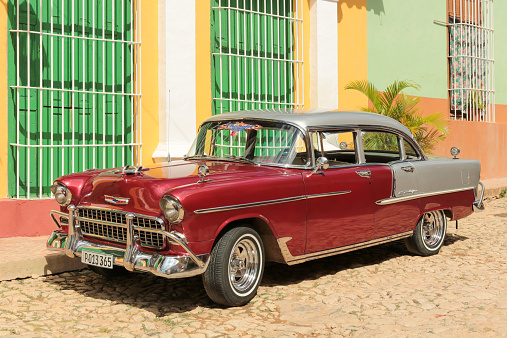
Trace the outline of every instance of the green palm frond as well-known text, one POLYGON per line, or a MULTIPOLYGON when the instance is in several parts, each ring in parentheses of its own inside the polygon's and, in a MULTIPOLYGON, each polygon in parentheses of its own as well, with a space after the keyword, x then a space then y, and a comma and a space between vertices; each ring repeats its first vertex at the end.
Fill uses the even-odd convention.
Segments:
POLYGON ((408 88, 412 88, 418 90, 420 87, 416 84, 412 83, 408 81, 395 81, 386 88, 381 97, 384 106, 386 111, 390 111, 390 109, 393 105, 393 104, 402 92, 404 90, 408 88))
POLYGON ((372 108, 361 108, 361 110, 366 111, 377 113, 381 113, 382 110, 380 98, 380 93, 375 86, 371 83, 367 81, 363 80, 354 81, 349 83, 344 89, 351 89, 359 91, 363 94, 369 99, 372 104, 372 108))
MULTIPOLYGON (((420 85, 409 81, 395 81, 382 92, 378 91, 376 87, 368 81, 362 80, 350 82, 345 88, 359 91, 369 99, 371 106, 367 108, 361 108, 361 110, 376 113, 390 117, 398 121, 403 124, 413 133, 414 137, 424 151, 430 153, 439 142, 444 139, 448 133, 447 120, 444 114, 440 113, 435 113, 424 116, 419 108, 420 98, 403 94, 403 90, 410 88, 420 90, 420 85)), ((386 140, 372 139, 368 141, 372 147, 386 140)))

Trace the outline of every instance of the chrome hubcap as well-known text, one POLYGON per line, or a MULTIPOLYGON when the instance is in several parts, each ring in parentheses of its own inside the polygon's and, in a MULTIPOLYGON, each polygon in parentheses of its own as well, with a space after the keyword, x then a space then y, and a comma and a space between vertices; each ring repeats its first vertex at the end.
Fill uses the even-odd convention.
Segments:
POLYGON ((231 253, 229 261, 229 278, 232 286, 239 292, 246 292, 256 281, 258 276, 259 266, 259 251, 258 247, 254 241, 248 238, 242 238, 235 245, 231 253))
POLYGON ((443 215, 439 212, 431 212, 424 215, 422 221, 422 237, 425 244, 429 249, 440 247, 439 246, 445 234, 445 220, 443 215))

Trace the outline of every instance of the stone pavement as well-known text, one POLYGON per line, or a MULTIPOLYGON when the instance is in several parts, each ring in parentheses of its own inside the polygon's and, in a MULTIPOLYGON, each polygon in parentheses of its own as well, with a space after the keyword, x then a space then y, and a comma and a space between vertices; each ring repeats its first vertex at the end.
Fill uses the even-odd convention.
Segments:
POLYGON ((454 223, 449 223, 447 239, 439 255, 424 258, 408 254, 401 241, 293 266, 274 264, 267 266, 257 297, 245 307, 224 309, 214 304, 206 297, 200 277, 180 280, 169 280, 149 275, 135 274, 110 280, 86 270, 57 275, 0 282, 0 335, 23 335, 28 337, 63 336, 158 336, 162 337, 251 336, 346 336, 457 337, 507 337, 507 198, 487 201, 486 210, 460 221, 458 231, 454 227, 454 223))

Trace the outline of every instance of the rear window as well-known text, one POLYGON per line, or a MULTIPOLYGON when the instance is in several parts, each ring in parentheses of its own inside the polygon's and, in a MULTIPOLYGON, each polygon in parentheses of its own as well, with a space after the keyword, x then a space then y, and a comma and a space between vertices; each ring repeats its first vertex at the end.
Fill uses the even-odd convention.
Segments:
POLYGON ((363 144, 366 163, 387 163, 400 160, 401 158, 400 150, 397 135, 388 132, 372 131, 363 131, 361 134, 363 144))

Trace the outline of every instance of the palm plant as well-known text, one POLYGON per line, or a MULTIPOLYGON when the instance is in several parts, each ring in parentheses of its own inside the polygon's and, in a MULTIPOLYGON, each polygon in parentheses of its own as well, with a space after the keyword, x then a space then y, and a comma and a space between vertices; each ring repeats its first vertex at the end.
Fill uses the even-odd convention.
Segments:
POLYGON ((393 118, 403 124, 411 130, 416 140, 424 151, 430 153, 439 141, 444 140, 448 132, 447 125, 447 118, 441 113, 435 113, 425 116, 422 115, 418 106, 420 98, 408 96, 401 92, 408 88, 419 90, 419 85, 408 81, 395 81, 382 92, 380 91, 370 82, 364 81, 352 81, 344 88, 356 90, 364 94, 369 100, 369 106, 360 108, 362 111, 373 112, 393 118))

